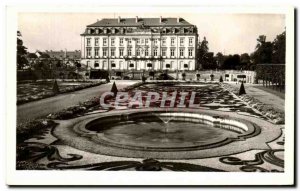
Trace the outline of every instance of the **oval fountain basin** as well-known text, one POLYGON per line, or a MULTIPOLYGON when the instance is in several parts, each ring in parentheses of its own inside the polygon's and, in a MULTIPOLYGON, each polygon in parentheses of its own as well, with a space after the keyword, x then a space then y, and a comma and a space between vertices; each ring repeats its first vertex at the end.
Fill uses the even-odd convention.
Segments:
POLYGON ((213 116, 189 113, 169 112, 138 112, 140 113, 135 113, 101 117, 91 121, 77 131, 86 132, 86 136, 90 136, 92 140, 103 145, 129 149, 142 150, 164 151, 173 150, 183 150, 206 149, 220 146, 238 140, 244 139, 254 134, 258 129, 252 125, 228 119, 221 118, 217 116, 213 116))

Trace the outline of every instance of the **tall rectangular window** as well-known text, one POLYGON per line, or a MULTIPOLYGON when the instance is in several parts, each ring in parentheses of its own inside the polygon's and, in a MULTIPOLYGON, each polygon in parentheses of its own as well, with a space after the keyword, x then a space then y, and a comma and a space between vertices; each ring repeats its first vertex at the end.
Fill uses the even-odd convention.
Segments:
POLYGON ((180 46, 184 46, 184 38, 180 38, 180 46))
POLYGON ((189 46, 193 46, 193 38, 189 38, 189 46))
POLYGON ((107 46, 107 38, 103 38, 103 46, 107 46))
POLYGON ((91 38, 87 38, 87 46, 91 46, 91 38))
POLYGON ((140 56, 140 49, 138 47, 136 54, 136 56, 140 56))
POLYGON ((115 38, 111 39, 111 46, 115 46, 115 39, 113 39, 115 38))
POLYGON ((124 39, 123 38, 120 38, 119 42, 121 47, 122 45, 123 47, 124 39))
POLYGON ((114 57, 115 55, 115 49, 111 49, 111 56, 114 57))
POLYGON ((137 39, 137 44, 140 44, 140 39, 137 39))
POLYGON ((95 57, 99 57, 99 48, 96 47, 94 50, 94 53, 95 57))
POLYGON ((166 38, 162 39, 162 46, 166 46, 166 39, 164 39, 166 38))
POLYGON ((171 38, 171 46, 175 46, 175 38, 171 38))
POLYGON ((91 48, 87 48, 86 50, 87 54, 87 57, 91 57, 91 48))
POLYGON ((127 53, 128 56, 131 56, 132 55, 132 51, 131 48, 128 48, 127 53))
POLYGON ((105 49, 107 48, 103 49, 103 57, 107 57, 107 49, 105 49))
POLYGON ((95 38, 95 46, 99 46, 99 38, 95 38))
POLYGON ((174 57, 175 55, 175 49, 173 47, 171 50, 171 57, 174 57))
POLYGON ((180 48, 180 53, 179 51, 180 57, 182 57, 184 56, 184 49, 182 48, 180 48))
POLYGON ((188 52, 189 57, 192 57, 193 55, 193 50, 194 49, 190 48, 189 47, 188 52))
POLYGON ((158 39, 154 39, 154 44, 157 45, 158 43, 158 39))
POLYGON ((153 53, 155 57, 156 55, 157 57, 158 53, 157 48, 156 50, 155 48, 153 53))
POLYGON ((147 39, 145 39, 145 44, 148 44, 149 40, 147 39))
POLYGON ((124 53, 124 49, 122 48, 123 49, 119 49, 119 56, 122 57, 123 57, 124 53))
POLYGON ((147 47, 145 50, 145 56, 149 56, 149 51, 147 47))
POLYGON ((131 45, 132 43, 132 41, 129 37, 128 42, 128 44, 131 45))
POLYGON ((162 50, 162 56, 165 57, 166 55, 166 49, 164 47, 162 50))

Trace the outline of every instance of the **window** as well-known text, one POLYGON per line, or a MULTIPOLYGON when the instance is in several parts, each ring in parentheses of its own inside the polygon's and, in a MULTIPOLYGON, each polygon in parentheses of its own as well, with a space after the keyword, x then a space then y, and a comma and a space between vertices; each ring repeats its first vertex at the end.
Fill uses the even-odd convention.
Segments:
POLYGON ((133 65, 135 64, 131 63, 130 62, 129 67, 133 68, 135 66, 133 65))
POLYGON ((193 44, 193 38, 189 38, 189 46, 192 46, 193 44))
POLYGON ((145 44, 148 44, 148 41, 150 40, 146 39, 145 40, 145 44))
POLYGON ((166 55, 166 49, 162 49, 162 56, 165 57, 166 55))
POLYGON ((111 56, 114 57, 115 55, 115 49, 111 49, 111 56))
POLYGON ((171 61, 171 66, 169 67, 174 66, 174 61, 171 61))
POLYGON ((107 69, 107 61, 103 61, 103 69, 107 69))
POLYGON ((107 38, 103 38, 103 46, 107 46, 107 38))
POLYGON ((141 39, 141 44, 144 44, 144 39, 141 39))
POLYGON ((139 48, 138 47, 136 54, 136 56, 140 56, 140 52, 141 52, 139 48))
POLYGON ((91 57, 91 48, 87 48, 87 57, 91 57))
POLYGON ((170 68, 170 64, 166 64, 166 68, 170 68))
POLYGON ((112 60, 111 64, 111 68, 115 68, 116 66, 116 65, 112 60))
POLYGON ((183 69, 184 67, 184 66, 183 63, 184 65, 183 61, 180 61, 180 68, 183 69))
POLYGON ((131 45, 132 41, 131 39, 128 39, 128 44, 131 45))
POLYGON ((180 38, 180 46, 184 46, 184 38, 180 38))
POLYGON ((127 55, 129 56, 133 55, 132 54, 131 48, 128 48, 127 52, 128 50, 127 55))
POLYGON ((99 38, 95 38, 95 46, 99 46, 99 38))
POLYGON ((158 43, 158 39, 154 39, 154 44, 157 44, 158 43))
POLYGON ((166 46, 166 39, 162 39, 162 46, 166 46))
POLYGON ((95 68, 99 67, 99 62, 97 61, 95 61, 94 66, 95 68))
POLYGON ((115 38, 111 39, 111 46, 115 46, 115 39, 113 39, 115 38))
POLYGON ((188 64, 184 64, 184 68, 188 68, 188 64))
POLYGON ((145 56, 149 56, 149 51, 147 47, 145 50, 145 56))
POLYGON ((174 57, 175 55, 175 49, 173 47, 171 50, 171 57, 174 57))
POLYGON ((124 54, 124 49, 119 49, 119 55, 121 58, 124 54))
POLYGON ((94 53, 95 57, 99 57, 99 48, 95 48, 94 51, 94 53))
POLYGON ((181 48, 180 51, 180 57, 183 57, 184 55, 184 49, 181 48))
POLYGON ((121 37, 119 42, 121 47, 122 45, 123 47, 123 43, 124 39, 122 38, 121 37))
POLYGON ((190 48, 189 47, 188 52, 189 57, 192 57, 193 55, 193 50, 194 49, 190 48))
POLYGON ((107 49, 103 49, 103 57, 106 57, 107 55, 107 49))
POLYGON ((157 49, 154 49, 154 53, 153 51, 155 57, 156 55, 157 57, 158 51, 157 53, 157 49))
POLYGON ((91 46, 91 38, 87 38, 87 46, 91 46))
POLYGON ((137 44, 140 44, 140 39, 137 39, 137 44))
POLYGON ((152 67, 152 63, 148 63, 147 66, 148 67, 152 67))
POLYGON ((171 46, 174 46, 175 44, 175 38, 171 38, 171 46))

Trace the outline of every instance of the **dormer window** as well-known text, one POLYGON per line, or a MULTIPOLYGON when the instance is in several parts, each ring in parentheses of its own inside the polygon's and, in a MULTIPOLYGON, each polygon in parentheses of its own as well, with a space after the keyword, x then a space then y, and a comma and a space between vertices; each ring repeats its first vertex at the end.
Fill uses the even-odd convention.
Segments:
POLYGON ((108 33, 108 32, 106 28, 104 30, 105 35, 106 34, 108 33))

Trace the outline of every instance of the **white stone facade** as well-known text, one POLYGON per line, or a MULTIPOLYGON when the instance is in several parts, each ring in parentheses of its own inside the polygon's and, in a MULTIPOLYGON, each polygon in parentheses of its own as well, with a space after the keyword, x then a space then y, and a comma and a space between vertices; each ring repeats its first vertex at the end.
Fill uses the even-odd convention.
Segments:
POLYGON ((89 68, 96 69, 119 71, 146 70, 153 70, 157 71, 164 70, 168 70, 173 71, 177 70, 182 71, 184 70, 191 71, 196 69, 196 49, 198 36, 196 27, 183 20, 172 18, 161 19, 157 18, 125 19, 121 23, 120 19, 104 19, 94 24, 88 26, 84 34, 82 34, 82 47, 81 63, 87 65, 89 68))

